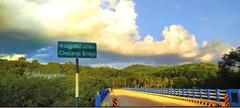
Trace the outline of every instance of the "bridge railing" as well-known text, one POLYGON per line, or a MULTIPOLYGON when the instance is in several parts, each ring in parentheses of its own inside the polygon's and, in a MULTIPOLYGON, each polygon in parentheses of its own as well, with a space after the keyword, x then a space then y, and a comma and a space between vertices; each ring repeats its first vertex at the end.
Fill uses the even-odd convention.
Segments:
POLYGON ((96 91, 95 102, 95 106, 99 107, 101 103, 109 93, 110 91, 110 89, 108 88, 106 89, 101 90, 97 92, 96 91))
POLYGON ((226 93, 226 90, 218 89, 187 89, 171 88, 127 88, 127 89, 139 91, 154 93, 163 94, 178 96, 185 97, 198 98, 203 99, 212 100, 220 102, 223 102, 224 101, 224 97, 226 93))

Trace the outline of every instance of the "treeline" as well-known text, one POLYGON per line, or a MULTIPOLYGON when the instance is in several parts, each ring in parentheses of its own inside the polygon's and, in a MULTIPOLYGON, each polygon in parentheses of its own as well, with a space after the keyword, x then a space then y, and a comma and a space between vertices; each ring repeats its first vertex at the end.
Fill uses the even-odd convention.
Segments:
MULTIPOLYGON (((232 50, 229 54, 225 54, 222 61, 220 61, 218 65, 207 63, 201 63, 185 64, 173 66, 162 66, 156 67, 136 64, 122 69, 116 69, 108 67, 96 67, 80 66, 80 75, 79 79, 80 83, 80 102, 81 106, 94 106, 94 98, 96 91, 106 88, 113 87, 111 88, 134 87, 142 87, 177 88, 219 88, 223 89, 228 88, 240 88, 239 81, 240 83, 239 65, 238 67, 240 50, 239 48, 235 51, 232 50)), ((27 62, 25 58, 20 58, 19 60, 15 61, 0 60, 0 106, 74 106, 75 102, 75 64, 68 62, 64 64, 50 62, 47 64, 40 64, 36 59, 31 62, 27 62)))

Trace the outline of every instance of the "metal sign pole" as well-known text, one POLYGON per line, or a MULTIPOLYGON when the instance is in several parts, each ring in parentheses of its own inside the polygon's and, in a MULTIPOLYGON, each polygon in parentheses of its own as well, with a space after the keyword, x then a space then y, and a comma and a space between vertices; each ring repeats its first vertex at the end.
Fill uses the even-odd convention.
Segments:
POLYGON ((76 107, 80 106, 79 105, 79 77, 78 79, 79 73, 79 60, 80 59, 76 58, 76 80, 75 91, 76 103, 76 107))

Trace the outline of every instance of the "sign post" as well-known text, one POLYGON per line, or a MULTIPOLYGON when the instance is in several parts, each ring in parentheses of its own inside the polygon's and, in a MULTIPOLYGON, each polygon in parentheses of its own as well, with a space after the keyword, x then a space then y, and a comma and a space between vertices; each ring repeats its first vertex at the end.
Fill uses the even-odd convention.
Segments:
POLYGON ((73 42, 59 41, 58 44, 58 57, 61 58, 76 58, 76 76, 75 94, 76 102, 76 106, 80 106, 79 99, 79 58, 96 58, 97 56, 97 48, 96 43, 77 42, 73 42))
POLYGON ((76 58, 76 79, 75 92, 76 102, 76 106, 79 106, 79 83, 78 78, 79 80, 78 76, 79 78, 79 60, 80 59, 76 58))

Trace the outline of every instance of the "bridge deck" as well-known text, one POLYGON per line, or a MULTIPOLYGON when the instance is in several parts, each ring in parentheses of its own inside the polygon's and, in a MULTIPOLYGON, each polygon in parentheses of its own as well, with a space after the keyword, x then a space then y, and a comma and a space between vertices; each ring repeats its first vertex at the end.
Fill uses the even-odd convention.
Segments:
POLYGON ((167 97, 164 95, 160 94, 156 94, 143 92, 135 91, 120 89, 113 89, 113 90, 105 99, 102 103, 102 106, 112 106, 112 100, 115 96, 117 98, 118 102, 118 106, 204 106, 202 105, 188 102, 167 97))

